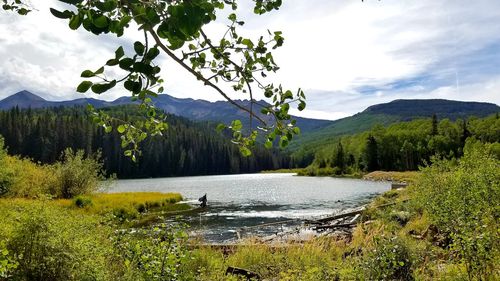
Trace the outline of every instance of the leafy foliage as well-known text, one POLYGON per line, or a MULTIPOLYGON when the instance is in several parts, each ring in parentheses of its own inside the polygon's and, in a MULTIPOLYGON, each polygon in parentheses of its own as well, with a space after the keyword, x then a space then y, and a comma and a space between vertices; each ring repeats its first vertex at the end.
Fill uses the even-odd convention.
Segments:
POLYGON ((51 188, 56 181, 55 177, 53 175, 53 170, 50 166, 36 164, 27 159, 22 159, 18 157, 12 157, 7 155, 4 147, 3 146, 3 139, 0 135, 0 196, 15 197, 28 197, 32 198, 42 196, 45 194, 49 194, 51 188))
POLYGON ((459 255, 465 263, 469 277, 473 276, 486 280, 493 270, 496 256, 498 257, 500 249, 498 242, 498 225, 500 210, 498 204, 500 197, 500 159, 491 153, 491 144, 482 144, 470 138, 465 147, 465 154, 458 162, 435 159, 433 165, 424 169, 418 188, 414 188, 415 198, 418 203, 429 216, 431 220, 437 227, 442 235, 451 240, 451 249, 459 255))
POLYGON ((364 256, 363 267, 366 272, 367 279, 372 280, 413 280, 412 275, 412 258, 408 248, 400 238, 396 237, 392 238, 376 237, 375 240, 375 249, 370 251, 364 256))
POLYGON ((3 199, 0 203, 0 213, 2 217, 0 236, 1 240, 6 242, 6 248, 11 261, 15 261, 16 266, 11 266, 8 272, 9 280, 117 280, 118 275, 124 277, 124 268, 118 267, 117 257, 110 242, 107 237, 111 232, 110 228, 100 224, 95 217, 70 212, 66 209, 48 204, 42 201, 30 201, 14 203, 3 199))
MULTIPOLYGON (((69 28, 75 30, 81 28, 96 35, 105 34, 113 34, 118 37, 122 36, 128 27, 137 26, 143 33, 144 37, 142 41, 136 41, 133 45, 134 53, 126 53, 122 46, 117 48, 114 56, 96 70, 86 70, 81 73, 82 78, 87 78, 77 86, 77 91, 84 93, 90 90, 96 94, 101 94, 121 85, 132 94, 132 99, 140 101, 140 108, 147 113, 141 126, 133 126, 121 119, 122 126, 117 128, 122 137, 122 147, 127 149, 125 153, 135 161, 140 150, 138 144, 145 139, 148 134, 161 135, 167 128, 164 115, 157 113, 151 100, 163 91, 163 80, 159 75, 161 69, 154 60, 162 53, 168 56, 192 75, 240 109, 249 114, 250 120, 254 119, 260 123, 260 131, 265 132, 267 139, 271 145, 275 139, 279 139, 280 146, 285 147, 299 131, 295 129, 295 122, 288 113, 291 104, 296 102, 298 110, 305 109, 305 94, 299 89, 295 95, 291 91, 262 80, 279 69, 273 58, 272 50, 282 46, 284 42, 281 31, 269 32, 267 37, 262 36, 257 39, 242 37, 236 28, 245 24, 235 13, 238 7, 238 0, 162 1, 158 0, 144 1, 132 0, 128 1, 108 0, 104 2, 87 0, 59 0, 68 5, 68 10, 61 11, 51 8, 51 13, 56 17, 68 21, 69 28), (218 13, 229 13, 227 20, 227 29, 222 38, 216 40, 210 39, 204 30, 205 26, 215 21, 218 13), (225 88, 248 95, 250 99, 249 109, 230 99, 225 88), (260 104, 253 99, 255 91, 259 91, 274 102, 269 106, 260 104), (274 124, 269 124, 254 112, 254 106, 259 107, 262 113, 273 116, 274 124), (119 77, 112 77, 117 73, 124 73, 119 77)), ((232 132, 233 142, 238 145, 243 155, 250 155, 258 130, 253 130, 248 135, 237 126, 227 126, 232 132)), ((254 13, 260 15, 280 8, 282 0, 255 0, 254 13)), ((118 120, 92 108, 95 122, 109 131, 113 128, 110 122, 118 120)), ((24 5, 21 0, 17 0, 13 6, 3 5, 5 10, 15 10, 24 15, 15 4, 24 5)))
POLYGON ((83 151, 73 152, 70 148, 64 152, 62 162, 57 162, 52 165, 44 165, 35 163, 29 159, 23 159, 17 156, 8 156, 3 145, 3 140, 0 136, 0 196, 13 197, 36 198, 42 198, 47 195, 52 197, 61 198, 70 198, 74 196, 95 192, 100 186, 100 181, 105 179, 102 169, 102 164, 98 158, 86 157, 85 159, 83 151))
POLYGON ((61 162, 57 162, 54 167, 56 172, 58 185, 56 188, 57 192, 60 192, 60 196, 56 197, 71 198, 78 195, 89 194, 97 191, 99 187, 99 182, 105 179, 105 175, 102 169, 103 165, 100 159, 100 154, 95 157, 84 157, 84 151, 80 150, 75 152, 69 148, 63 152, 61 162))
POLYGON ((152 229, 142 229, 132 232, 123 231, 115 238, 115 246, 122 254, 125 259, 125 264, 127 267, 136 268, 142 275, 145 280, 185 280, 180 273, 180 266, 189 260, 189 253, 187 249, 187 235, 180 224, 161 224, 152 229))

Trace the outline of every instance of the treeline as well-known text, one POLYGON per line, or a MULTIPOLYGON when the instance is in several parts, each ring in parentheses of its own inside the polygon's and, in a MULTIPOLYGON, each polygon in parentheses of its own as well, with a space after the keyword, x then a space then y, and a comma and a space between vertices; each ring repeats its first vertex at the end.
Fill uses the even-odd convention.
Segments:
MULTIPOLYGON (((202 175, 221 174, 248 173, 271 169, 288 168, 290 160, 287 155, 260 147, 255 148, 251 157, 243 157, 236 146, 230 143, 229 139, 216 133, 214 124, 202 123, 195 123, 183 118, 174 116, 168 116, 169 128, 163 136, 149 138, 141 144, 142 155, 136 164, 124 155, 119 134, 115 132, 107 133, 91 121, 85 109, 81 108, 62 108, 57 108, 37 110, 14 108, 8 111, 0 111, 0 134, 4 137, 6 146, 9 154, 27 157, 42 163, 53 163, 60 159, 62 152, 67 148, 71 148, 75 151, 82 149, 89 155, 101 150, 105 170, 109 173, 114 173, 120 178, 202 175)), ((137 108, 131 105, 106 109, 111 115, 124 120, 132 120, 136 117, 137 108)))
POLYGON ((473 137, 484 143, 497 143, 496 148, 500 149, 500 117, 496 114, 485 118, 476 118, 472 117, 467 120, 461 120, 451 121, 447 119, 439 120, 435 116, 432 118, 415 120, 410 122, 401 122, 385 127, 376 124, 371 130, 355 135, 342 137, 318 149, 310 166, 306 169, 305 173, 310 175, 351 174, 356 174, 360 172, 380 170, 391 171, 400 171, 417 170, 419 166, 429 163, 430 158, 435 155, 450 159, 462 156, 465 143, 468 138, 473 137))

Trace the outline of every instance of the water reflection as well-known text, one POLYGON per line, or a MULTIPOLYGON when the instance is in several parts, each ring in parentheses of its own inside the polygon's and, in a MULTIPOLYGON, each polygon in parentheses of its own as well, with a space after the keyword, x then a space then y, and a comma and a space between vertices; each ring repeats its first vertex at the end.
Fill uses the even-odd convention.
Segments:
MULTIPOLYGON (((365 203, 378 194, 387 191, 390 187, 388 183, 373 182, 351 179, 341 179, 325 177, 298 177, 291 174, 248 174, 244 175, 235 175, 192 177, 131 180, 117 180, 110 192, 143 191, 180 192, 185 199, 195 203, 200 196, 207 193, 209 208, 205 211, 184 216, 183 220, 190 224, 192 233, 201 235, 208 242, 220 242, 236 239, 235 232, 242 227, 246 227, 260 224, 285 220, 295 220, 286 224, 283 228, 293 228, 300 224, 299 220, 332 214, 340 210, 356 207, 365 203)), ((265 228, 251 229, 248 234, 271 234, 281 230, 281 226, 277 225, 265 228)))

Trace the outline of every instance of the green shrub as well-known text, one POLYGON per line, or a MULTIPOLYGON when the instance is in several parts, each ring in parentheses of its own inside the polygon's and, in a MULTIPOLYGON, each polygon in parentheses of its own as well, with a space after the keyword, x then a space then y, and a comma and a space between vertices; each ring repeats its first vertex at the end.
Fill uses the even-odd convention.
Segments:
POLYGON ((100 161, 100 155, 85 158, 82 150, 75 152, 71 149, 66 149, 62 155, 62 161, 57 163, 54 165, 57 177, 57 186, 56 190, 58 197, 67 198, 71 198, 78 195, 93 193, 99 189, 99 182, 105 178, 104 176, 103 165, 100 161))
POLYGON ((413 264, 409 249, 402 239, 395 237, 391 238, 379 237, 375 237, 374 240, 375 245, 374 249, 367 249, 367 251, 363 257, 362 266, 367 280, 413 280, 412 273, 412 264, 413 264))
POLYGON ((18 263, 16 262, 14 258, 6 247, 5 242, 1 240, 0 245, 0 280, 9 278, 14 270, 18 267, 18 263))
POLYGON ((77 207, 82 208, 88 207, 93 205, 92 199, 88 197, 78 196, 73 199, 74 203, 77 207))
POLYGON ((413 190, 416 203, 429 217, 431 221, 438 229, 440 234, 444 236, 444 241, 450 241, 450 247, 465 264, 470 278, 475 277, 481 280, 492 278, 495 271, 495 265, 500 254, 498 236, 500 209, 500 161, 492 154, 491 145, 478 143, 473 140, 468 140, 464 150, 464 155, 457 164, 443 160, 436 160, 432 166, 423 169, 422 177, 413 190))
POLYGON ((137 205, 136 208, 139 213, 145 213, 147 211, 146 206, 142 203, 141 203, 137 205))
POLYGON ((139 271, 145 280, 183 280, 180 269, 189 259, 187 247, 187 234, 183 231, 184 226, 177 224, 162 224, 152 229, 141 229, 131 232, 121 232, 115 240, 115 246, 124 257, 127 265, 139 271))
POLYGON ((7 230, 0 231, 0 238, 5 242, 10 255, 18 265, 9 272, 9 280, 119 280, 125 276, 126 270, 123 265, 123 261, 115 251, 109 238, 113 231, 107 226, 101 224, 98 218, 74 211, 70 212, 64 207, 55 206, 49 201, 37 201, 31 200, 19 201, 1 200, 0 205, 0 214, 3 219, 0 223, 0 228, 7 226, 7 230))

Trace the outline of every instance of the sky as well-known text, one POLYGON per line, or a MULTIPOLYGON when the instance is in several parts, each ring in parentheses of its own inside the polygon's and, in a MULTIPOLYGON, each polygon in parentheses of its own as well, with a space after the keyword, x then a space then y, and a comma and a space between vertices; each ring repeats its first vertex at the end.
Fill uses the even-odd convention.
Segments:
MULTIPOLYGON (((252 37, 272 31, 282 31, 285 38, 284 46, 274 51, 274 57, 281 69, 268 79, 289 89, 301 88, 306 92, 307 108, 303 112, 293 111, 297 116, 334 120, 360 112, 370 105, 387 102, 397 99, 428 99, 433 98, 500 103, 500 5, 500 0, 409 0, 405 1, 395 0, 335 0, 284 0, 280 10, 261 16, 252 14, 251 1, 242 0, 237 12, 246 23, 239 33, 252 37)), ((84 97, 74 90, 81 80, 80 73, 86 69, 97 69, 113 56, 116 48, 123 44, 129 52, 134 41, 141 38, 141 33, 132 28, 121 39, 111 35, 95 36, 81 28, 75 32, 69 29, 67 21, 54 18, 49 11, 50 7, 64 9, 65 5, 55 0, 31 1, 37 10, 24 17, 0 10, 0 100, 21 90, 28 90, 49 100, 66 100, 84 97)), ((214 91, 204 86, 174 62, 163 56, 159 62, 165 82, 165 93, 181 98, 190 98, 214 101, 224 99, 214 91)), ((211 36, 221 35, 227 22, 222 13, 218 20, 206 28, 211 36)), ((100 96, 90 94, 84 96, 108 100, 128 94, 119 89, 100 96)), ((234 98, 248 98, 239 94, 230 94, 234 98)))

